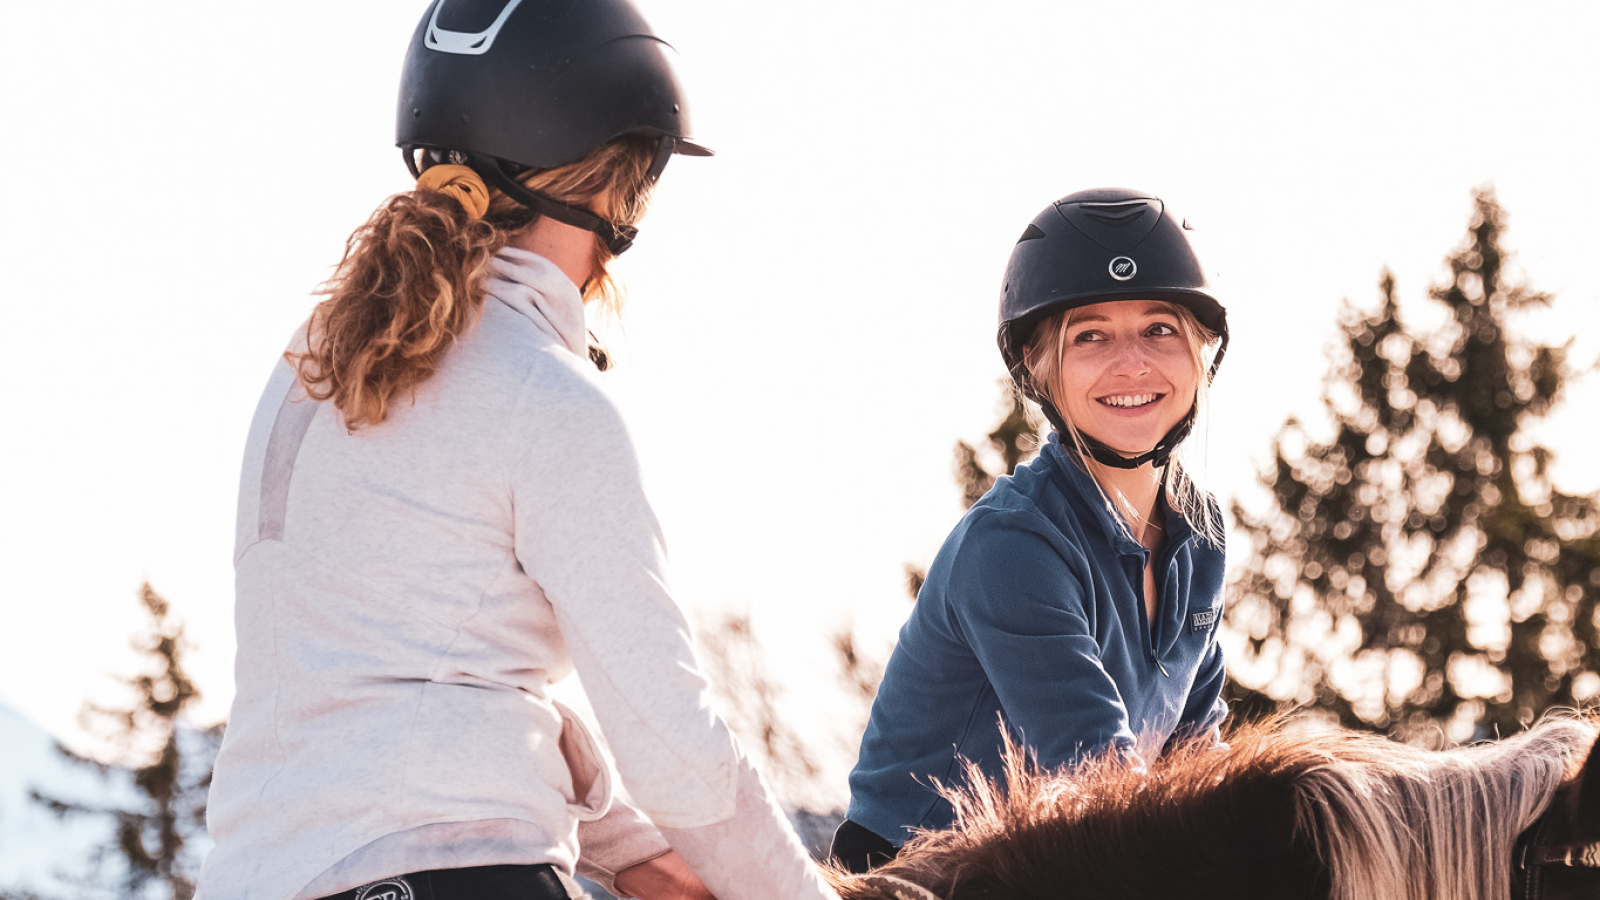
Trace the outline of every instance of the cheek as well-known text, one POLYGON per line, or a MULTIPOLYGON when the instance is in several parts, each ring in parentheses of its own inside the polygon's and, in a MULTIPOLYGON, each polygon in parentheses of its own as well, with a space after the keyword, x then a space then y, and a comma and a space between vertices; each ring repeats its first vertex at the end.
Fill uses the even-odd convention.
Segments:
POLYGON ((1182 400, 1186 401, 1186 405, 1194 403, 1197 395, 1198 381, 1190 371, 1172 380, 1175 396, 1182 400))
POLYGON ((1067 355, 1062 361, 1057 380, 1058 389, 1064 393, 1083 392, 1095 383, 1104 367, 1091 353, 1073 353, 1067 355))
POLYGON ((1076 365, 1071 361, 1065 362, 1059 372, 1051 393, 1054 404, 1064 413, 1086 410, 1090 402, 1088 398, 1089 390, 1094 383, 1096 374, 1092 367, 1084 364, 1080 359, 1076 365))
POLYGON ((1191 356, 1185 350, 1164 355, 1160 364, 1161 373, 1172 387, 1174 395, 1180 399, 1187 398, 1192 404, 1197 392, 1200 375, 1191 356))

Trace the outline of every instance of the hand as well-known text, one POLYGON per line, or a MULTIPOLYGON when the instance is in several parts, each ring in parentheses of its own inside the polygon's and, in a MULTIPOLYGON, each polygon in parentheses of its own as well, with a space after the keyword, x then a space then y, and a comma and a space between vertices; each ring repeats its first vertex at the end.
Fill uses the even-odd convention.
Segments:
POLYGON ((622 896, 647 900, 717 900, 675 850, 630 867, 618 873, 614 879, 614 886, 622 896))

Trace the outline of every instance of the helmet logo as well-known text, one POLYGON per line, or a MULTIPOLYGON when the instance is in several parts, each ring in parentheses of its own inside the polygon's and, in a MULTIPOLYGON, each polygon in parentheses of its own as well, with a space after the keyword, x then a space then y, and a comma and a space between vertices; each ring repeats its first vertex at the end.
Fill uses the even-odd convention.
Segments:
POLYGON ((493 23, 484 31, 475 33, 448 31, 438 26, 439 15, 448 0, 441 0, 434 8, 427 27, 424 45, 429 49, 449 53, 465 55, 482 55, 488 51, 510 15, 522 0, 508 0, 493 23))
POLYGON ((1137 272, 1137 265, 1132 258, 1125 256, 1120 256, 1111 260, 1108 268, 1110 276, 1118 281, 1127 281, 1133 278, 1137 272))

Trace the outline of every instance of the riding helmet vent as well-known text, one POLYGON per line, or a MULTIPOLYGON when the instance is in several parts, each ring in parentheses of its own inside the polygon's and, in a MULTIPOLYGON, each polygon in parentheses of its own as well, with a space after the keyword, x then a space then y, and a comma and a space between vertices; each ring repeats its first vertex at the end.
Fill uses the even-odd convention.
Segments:
POLYGON ((1026 241, 1041 239, 1046 236, 1045 232, 1036 225, 1030 224, 1018 240, 1019 244, 1026 241))
MULTIPOLYGON (((480 55, 489 51, 495 39, 511 14, 523 0, 508 0, 492 20, 485 22, 462 12, 463 4, 441 3, 435 7, 426 28, 425 45, 429 49, 442 52, 469 55, 480 55), (453 27, 448 28, 440 21, 446 17, 453 27), (446 7, 452 16, 447 17, 446 7)), ((493 12, 493 7, 477 7, 478 13, 493 12)))

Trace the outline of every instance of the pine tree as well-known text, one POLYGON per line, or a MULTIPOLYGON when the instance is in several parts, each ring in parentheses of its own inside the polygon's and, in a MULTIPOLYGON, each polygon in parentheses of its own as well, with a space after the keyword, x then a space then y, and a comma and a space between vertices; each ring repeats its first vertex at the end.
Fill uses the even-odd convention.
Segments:
MULTIPOLYGON (((106 854, 124 863, 120 891, 123 897, 148 897, 147 884, 162 885, 172 900, 188 900, 193 894, 192 867, 185 853, 188 837, 204 828, 205 800, 210 781, 210 763, 221 726, 199 733, 179 730, 180 716, 201 694, 184 669, 183 656, 187 648, 182 623, 174 617, 166 600, 147 583, 141 587, 140 600, 150 620, 148 630, 134 637, 133 645, 145 661, 146 671, 122 681, 134 692, 133 704, 124 709, 110 709, 93 704, 85 706, 85 727, 132 756, 132 781, 142 801, 134 809, 95 805, 33 792, 33 798, 60 816, 104 816, 114 821, 114 843, 106 854)), ((59 747, 61 753, 74 761, 107 774, 111 767, 59 747)))
MULTIPOLYGON (((998 466, 993 468, 984 464, 979 449, 965 441, 958 441, 955 447, 954 475, 962 493, 963 508, 969 508, 984 496, 1001 475, 1008 475, 1037 455, 1042 443, 1040 431, 1042 417, 1022 396, 1008 379, 1002 383, 1002 419, 986 437, 998 466)), ((908 590, 913 600, 919 592, 926 577, 926 568, 908 564, 906 568, 908 590)))
POLYGON ((787 802, 813 803, 814 781, 820 770, 813 731, 795 726, 780 713, 785 691, 779 679, 774 678, 764 650, 754 631, 750 613, 727 613, 697 630, 702 652, 718 700, 719 710, 731 730, 763 759, 762 771, 773 782, 777 794, 787 802))
MULTIPOLYGON (((721 709, 732 730, 763 756, 762 769, 775 783, 777 792, 787 802, 821 806, 817 799, 838 789, 836 784, 817 784, 824 756, 841 752, 853 758, 888 657, 861 646, 851 621, 840 623, 830 635, 834 664, 834 681, 841 689, 832 734, 821 734, 814 728, 801 728, 779 714, 784 703, 781 682, 772 677, 748 614, 726 615, 697 630, 721 709)), ((1006 381, 1001 420, 988 436, 988 454, 961 440, 954 447, 954 474, 966 508, 972 506, 1000 477, 1035 456, 1040 446, 1039 417, 1006 381)), ((812 817, 808 841, 814 853, 822 852, 840 813, 812 817)), ((926 574, 924 567, 906 565, 908 594, 914 599, 926 574)))
POLYGON ((1565 347, 1542 346, 1513 331, 1516 313, 1549 304, 1550 298, 1510 278, 1502 242, 1504 215, 1491 190, 1478 191, 1466 244, 1448 257, 1450 280, 1429 293, 1444 323, 1430 334, 1403 321, 1395 280, 1387 271, 1381 276, 1381 304, 1365 313, 1346 305, 1341 324, 1342 348, 1323 393, 1333 435, 1325 441, 1293 418, 1279 431, 1264 482, 1274 507, 1258 516, 1235 503, 1237 534, 1232 550, 1248 562, 1233 584, 1228 623, 1247 639, 1244 657, 1230 661, 1235 694, 1310 704, 1350 726, 1383 730, 1406 740, 1432 741, 1511 733, 1551 706, 1576 706, 1600 694, 1600 643, 1595 632, 1600 589, 1600 512, 1593 497, 1563 494, 1550 480, 1551 452, 1534 441, 1529 430, 1559 402, 1568 372, 1565 347))
POLYGON ((964 441, 958 441, 955 448, 957 481, 963 491, 963 508, 970 508, 991 488, 1000 475, 1013 473, 1018 466, 1032 459, 1041 447, 1040 417, 1008 380, 1001 384, 1004 396, 1002 419, 986 437, 1000 467, 993 472, 980 461, 978 449, 964 441))

